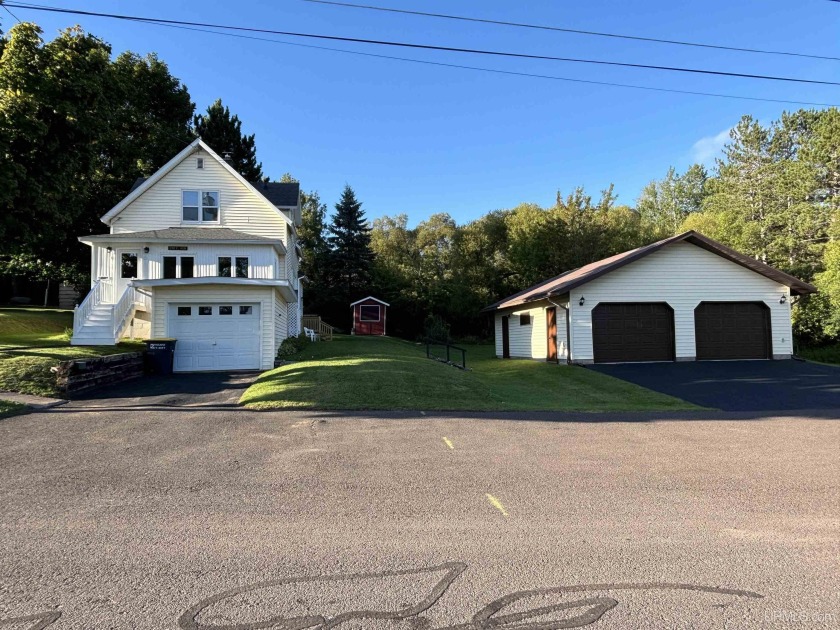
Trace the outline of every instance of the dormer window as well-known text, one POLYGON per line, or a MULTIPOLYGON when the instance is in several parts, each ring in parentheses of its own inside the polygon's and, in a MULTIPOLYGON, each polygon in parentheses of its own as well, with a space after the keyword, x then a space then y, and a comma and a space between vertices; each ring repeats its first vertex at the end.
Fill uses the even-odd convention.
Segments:
POLYGON ((196 159, 196 168, 199 169, 204 169, 204 158, 200 157, 196 159))
POLYGON ((219 223, 219 191, 193 190, 184 190, 182 193, 182 219, 184 222, 205 223, 219 223))

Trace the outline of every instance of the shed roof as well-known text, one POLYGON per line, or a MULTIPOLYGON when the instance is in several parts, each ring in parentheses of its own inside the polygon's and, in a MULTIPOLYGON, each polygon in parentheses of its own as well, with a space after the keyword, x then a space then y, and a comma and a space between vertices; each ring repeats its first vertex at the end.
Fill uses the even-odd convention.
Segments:
POLYGON ((369 296, 362 299, 358 300, 350 304, 351 308, 352 307, 359 304, 369 300, 372 300, 386 306, 390 306, 390 304, 372 296, 369 296))
POLYGON ((615 255, 566 272, 520 291, 484 308, 482 312, 493 311, 568 293, 571 290, 619 268, 675 243, 687 242, 720 256, 790 288, 792 294, 806 294, 818 292, 815 287, 788 274, 728 247, 695 231, 689 231, 678 235, 658 241, 649 245, 615 255))

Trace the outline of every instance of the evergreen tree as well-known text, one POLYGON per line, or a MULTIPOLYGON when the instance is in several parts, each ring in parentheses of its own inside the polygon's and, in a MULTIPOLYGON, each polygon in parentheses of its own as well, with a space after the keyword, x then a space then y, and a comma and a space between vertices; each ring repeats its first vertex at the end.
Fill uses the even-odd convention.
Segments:
POLYGON ((371 230, 366 221, 361 202, 357 200, 351 187, 346 184, 340 200, 335 206, 335 212, 328 230, 330 284, 337 301, 336 310, 341 304, 345 306, 353 300, 366 295, 370 288, 371 268, 373 253, 371 249, 371 230))
POLYGON ((231 166, 235 169, 248 181, 258 181, 263 179, 262 164, 256 160, 255 134, 243 135, 241 130, 242 124, 238 116, 232 115, 228 107, 223 105, 220 98, 208 107, 206 114, 194 116, 194 132, 217 153, 223 156, 229 153, 231 166))

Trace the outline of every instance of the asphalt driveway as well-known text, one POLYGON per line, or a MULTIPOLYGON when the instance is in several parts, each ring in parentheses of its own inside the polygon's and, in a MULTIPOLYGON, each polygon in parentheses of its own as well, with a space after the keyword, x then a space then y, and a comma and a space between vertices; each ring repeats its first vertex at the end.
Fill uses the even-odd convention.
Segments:
POLYGON ((77 397, 69 403, 70 407, 76 409, 94 408, 99 409, 182 407, 212 407, 216 408, 237 407, 239 399, 244 391, 259 376, 260 372, 238 372, 227 372, 179 373, 169 376, 149 376, 99 388, 77 397))
POLYGON ((779 411, 840 409, 840 367, 791 360, 783 361, 707 361, 668 363, 616 364, 589 366, 593 370, 637 384, 655 391, 671 395, 701 406, 729 411, 779 411))

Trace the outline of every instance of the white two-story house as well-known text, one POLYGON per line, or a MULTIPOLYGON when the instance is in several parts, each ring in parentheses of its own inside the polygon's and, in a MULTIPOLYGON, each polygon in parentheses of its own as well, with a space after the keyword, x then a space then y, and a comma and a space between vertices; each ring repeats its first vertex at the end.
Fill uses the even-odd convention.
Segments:
POLYGON ((301 218, 299 184, 249 182, 198 138, 150 177, 137 182, 129 194, 100 219, 109 227, 109 234, 83 236, 78 239, 91 247, 91 291, 75 311, 73 345, 113 345, 123 338, 176 338, 175 371, 190 371, 271 368, 280 343, 288 336, 299 334, 302 315, 302 291, 298 277, 300 250, 295 237, 301 218))

